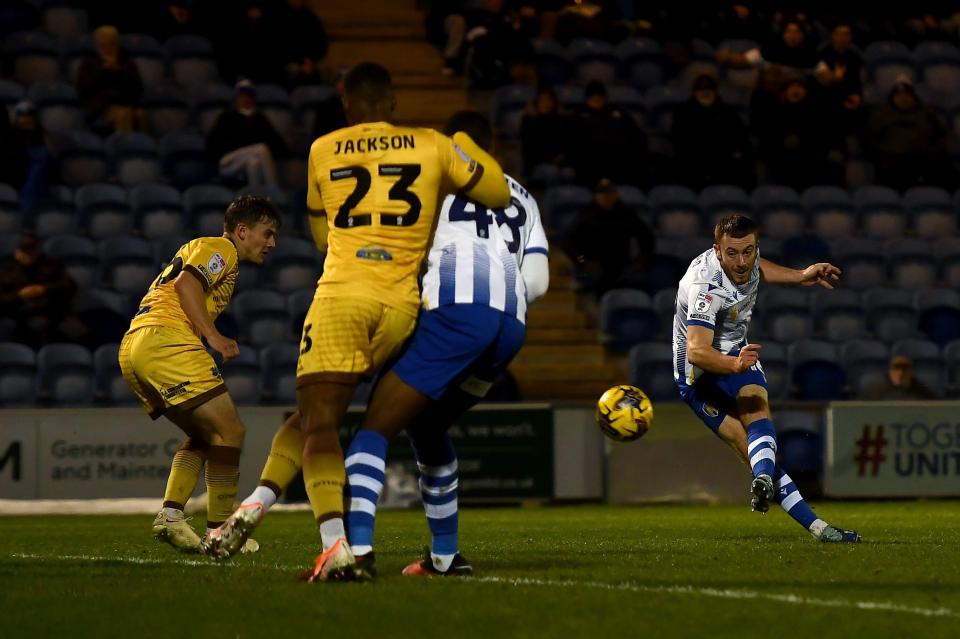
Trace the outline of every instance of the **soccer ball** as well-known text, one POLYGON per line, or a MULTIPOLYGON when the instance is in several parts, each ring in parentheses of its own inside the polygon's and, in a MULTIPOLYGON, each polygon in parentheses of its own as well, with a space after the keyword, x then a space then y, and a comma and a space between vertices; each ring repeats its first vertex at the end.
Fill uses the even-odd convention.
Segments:
POLYGON ((595 417, 598 425, 604 434, 616 441, 633 441, 643 436, 652 424, 654 416, 653 406, 647 395, 641 389, 628 385, 620 385, 608 389, 598 400, 595 417))

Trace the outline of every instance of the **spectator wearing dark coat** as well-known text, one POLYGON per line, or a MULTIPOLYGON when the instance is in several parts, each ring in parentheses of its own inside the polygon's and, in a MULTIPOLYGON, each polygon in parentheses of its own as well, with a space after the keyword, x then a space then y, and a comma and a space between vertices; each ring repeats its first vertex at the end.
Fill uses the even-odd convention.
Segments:
POLYGON ((575 136, 574 153, 574 163, 578 182, 592 187, 605 176, 616 183, 643 185, 646 179, 647 159, 647 138, 630 115, 610 105, 604 85, 598 81, 592 81, 585 87, 585 106, 574 119, 572 132, 575 136))
POLYGON ((79 67, 77 75, 77 92, 86 112, 88 121, 94 129, 102 133, 113 131, 127 132, 146 129, 146 119, 144 111, 140 106, 143 87, 137 66, 120 49, 120 34, 116 27, 106 25, 98 28, 93 32, 95 55, 84 60, 79 67))
POLYGON ((571 122, 570 116, 562 112, 554 91, 549 88, 541 88, 538 92, 535 100, 528 104, 521 122, 520 132, 524 171, 529 176, 537 165, 544 164, 565 165, 569 162, 571 122))
POLYGON ((3 119, 7 125, 0 135, 0 181, 11 185, 19 189, 22 209, 29 211, 33 209, 38 200, 42 199, 45 195, 55 159, 46 135, 40 123, 35 105, 31 102, 25 100, 15 104, 12 127, 3 119))
POLYGON ((849 24, 840 21, 831 31, 830 43, 820 51, 818 63, 815 70, 815 76, 821 87, 822 95, 832 123, 834 123, 842 135, 850 135, 859 129, 862 112, 863 90, 862 84, 863 60, 860 54, 852 46, 852 30, 849 24))

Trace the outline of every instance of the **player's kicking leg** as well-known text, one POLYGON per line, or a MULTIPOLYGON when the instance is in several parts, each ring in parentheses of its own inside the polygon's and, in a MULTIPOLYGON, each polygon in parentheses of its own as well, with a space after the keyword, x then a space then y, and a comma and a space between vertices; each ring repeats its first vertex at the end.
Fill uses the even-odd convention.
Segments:
POLYGON ((186 438, 174 456, 167 482, 161 511, 157 515, 153 523, 152 532, 157 539, 167 542, 175 548, 188 553, 200 552, 201 539, 192 528, 184 513, 185 505, 197 484, 202 467, 206 461, 209 445, 200 434, 186 438))

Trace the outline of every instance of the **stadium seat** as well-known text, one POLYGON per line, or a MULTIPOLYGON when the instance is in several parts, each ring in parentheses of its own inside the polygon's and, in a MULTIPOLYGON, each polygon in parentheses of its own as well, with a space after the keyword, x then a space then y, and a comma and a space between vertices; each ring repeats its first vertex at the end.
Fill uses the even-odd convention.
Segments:
POLYGON ((95 242, 88 237, 69 235, 57 235, 46 240, 43 244, 43 249, 45 253, 62 261, 72 279, 82 288, 88 288, 97 286, 99 273, 99 259, 95 242))
POLYGON ((279 343, 266 346, 260 351, 261 387, 264 401, 282 404, 296 404, 296 376, 297 364, 300 353, 300 345, 287 343, 279 343))
POLYGON ((691 237, 673 238, 658 237, 656 243, 656 252, 662 254, 671 256, 683 262, 684 268, 698 255, 712 245, 712 238, 704 237, 689 238, 691 237))
POLYGON ((781 287, 774 287, 761 292, 757 307, 763 309, 767 331, 774 340, 785 343, 812 337, 813 333, 813 326, 812 315, 810 311, 810 296, 808 292, 803 290, 781 287))
POLYGON ((946 389, 946 372, 939 347, 935 342, 919 339, 903 339, 894 343, 891 349, 891 356, 908 356, 913 362, 914 375, 925 385, 939 397, 943 395, 946 389))
POLYGON ((906 216, 901 206, 900 198, 896 191, 888 187, 878 186, 862 186, 854 194, 854 204, 861 217, 863 230, 868 237, 879 239, 890 239, 902 237, 908 225, 906 216))
POLYGON ((650 263, 646 275, 647 284, 646 288, 654 292, 669 288, 675 288, 689 266, 689 260, 682 260, 672 255, 656 253, 650 263))
POLYGON ((556 42, 551 40, 536 39, 531 42, 534 50, 537 72, 537 79, 542 86, 551 87, 561 86, 567 83, 573 74, 573 67, 566 50, 556 42))
POLYGON ((498 88, 495 92, 491 104, 494 127, 498 134, 508 139, 515 139, 519 137, 520 128, 523 112, 527 104, 536 98, 533 87, 522 85, 508 85, 498 88))
POLYGON ((649 215, 646 199, 643 193, 639 188, 629 185, 619 185, 617 188, 621 202, 641 218, 648 219, 649 215))
POLYGON ((302 332, 308 310, 314 298, 314 289, 303 289, 294 292, 289 295, 287 301, 288 317, 289 315, 292 333, 299 337, 302 332))
POLYGON ((846 378, 843 368, 839 365, 837 348, 831 343, 815 340, 800 340, 789 345, 788 354, 792 367, 793 381, 797 388, 797 398, 807 400, 828 401, 842 398, 846 378))
POLYGON ((944 346, 942 353, 944 363, 948 370, 948 378, 950 386, 954 394, 960 386, 960 340, 956 340, 944 346))
POLYGON ((651 38, 640 37, 626 39, 620 42, 614 51, 619 61, 622 76, 633 86, 639 89, 646 90, 662 84, 664 79, 663 60, 663 53, 659 42, 651 38))
POLYGON ((765 342, 761 352, 760 363, 767 382, 768 394, 771 399, 784 399, 789 396, 791 389, 787 351, 783 346, 775 342, 765 342))
MULTIPOLYGON (((757 67, 752 66, 742 67, 736 67, 728 66, 723 68, 724 78, 729 85, 738 89, 744 92, 750 92, 757 85, 758 73, 757 67)), ((744 53, 753 49, 759 49, 760 45, 756 41, 748 39, 727 39, 722 41, 718 44, 717 49, 728 49, 738 53, 744 53)))
POLYGON ((687 187, 679 185, 659 185, 652 188, 648 195, 648 202, 653 212, 659 232, 657 236, 670 237, 693 237, 699 234, 702 222, 699 199, 693 191, 687 187))
POLYGON ((4 47, 7 59, 12 62, 13 74, 15 80, 23 85, 28 86, 36 82, 46 82, 56 80, 60 73, 59 50, 54 39, 44 33, 32 31, 11 34, 7 39, 4 47))
POLYGON ((574 113, 582 109, 584 105, 585 93, 584 86, 569 84, 554 87, 553 89, 560 106, 574 113))
POLYGON ((886 94, 901 77, 906 76, 912 82, 916 82, 915 61, 912 53, 903 43, 892 41, 877 41, 870 44, 864 49, 863 56, 868 76, 882 93, 886 94))
POLYGON ((953 288, 960 288, 960 237, 941 237, 933 245, 933 254, 941 269, 941 278, 946 286, 953 288))
POLYGON ((960 85, 960 50, 953 44, 947 42, 933 41, 925 41, 918 44, 914 51, 915 58, 920 71, 923 82, 929 87, 933 87, 936 92, 942 94, 951 89, 955 91, 960 85))
POLYGON ((829 341, 836 343, 840 343, 859 338, 865 334, 866 326, 862 301, 858 292, 850 289, 839 288, 834 290, 822 290, 814 293, 812 304, 817 329, 822 332, 823 336, 829 341))
POLYGON ((679 289, 675 286, 671 288, 666 288, 657 291, 653 297, 653 308, 655 313, 658 318, 660 328, 659 335, 666 338, 671 332, 676 309, 676 298, 679 289))
POLYGON ((291 341, 291 331, 288 319, 286 298, 274 291, 262 289, 241 292, 234 296, 233 308, 242 330, 246 335, 248 344, 256 348, 260 348, 271 344, 291 341))
POLYGON ((219 75, 213 55, 213 48, 210 42, 204 37, 193 35, 176 35, 167 40, 164 44, 164 52, 169 63, 173 78, 179 85, 190 88, 198 88, 219 80, 219 75))
POLYGON ((674 366, 672 349, 670 345, 664 342, 645 342, 637 344, 630 349, 628 358, 631 383, 645 391, 652 401, 678 401, 679 395, 674 380, 674 366))
POLYGON ((104 344, 118 341, 129 327, 130 319, 136 311, 144 290, 131 294, 100 288, 82 289, 76 292, 71 307, 72 311, 88 329, 87 342, 93 344, 104 344))
POLYGON ((105 239, 101 241, 98 248, 101 260, 101 280, 108 286, 118 292, 133 295, 143 295, 148 287, 159 273, 159 266, 154 260, 152 248, 146 240, 134 237, 120 236, 105 239))
POLYGON ((162 177, 162 167, 160 162, 156 143, 151 137, 143 133, 118 133, 111 134, 106 143, 106 149, 113 166, 113 173, 122 186, 131 187, 142 183, 159 181, 162 177))
POLYGON ((760 225, 762 234, 765 239, 769 237, 782 238, 797 236, 805 232, 806 226, 806 215, 799 197, 795 190, 787 186, 765 185, 756 188, 751 195, 752 214, 747 212, 760 225))
POLYGON ((677 106, 687 101, 691 95, 690 89, 661 85, 652 87, 645 95, 647 119, 647 124, 658 132, 669 134, 672 128, 673 113, 677 106))
POLYGON ((569 230, 576 218, 578 212, 591 204, 594 195, 586 188, 574 185, 563 185, 549 189, 545 194, 543 199, 542 220, 545 227, 552 232, 562 235, 569 230))
POLYGON ((270 284, 280 293, 289 293, 302 289, 313 289, 322 273, 322 268, 318 258, 318 251, 313 241, 291 237, 284 237, 266 259, 266 267, 268 271, 270 284))
POLYGON ((20 208, 19 194, 11 185, 0 183, 0 235, 9 234, 16 234, 20 232, 22 221, 22 214, 20 208))
POLYGON ((822 237, 851 236, 855 234, 857 226, 857 219, 850 196, 845 190, 835 186, 813 186, 806 189, 801 196, 801 200, 812 220, 812 225, 814 233, 822 237))
POLYGON ((80 35, 87 31, 88 20, 87 11, 65 0, 46 0, 43 5, 42 22, 44 31, 54 37, 61 38, 80 35))
POLYGON ((645 104, 643 97, 638 90, 630 86, 618 85, 607 86, 608 98, 610 105, 623 111, 631 115, 639 126, 643 125, 644 118, 645 104))
POLYGON ((171 261, 182 246, 188 242, 191 238, 179 235, 172 234, 167 236, 155 239, 152 243, 152 249, 155 262, 159 265, 158 268, 162 270, 171 261))
POLYGON ((891 279, 895 286, 899 288, 914 290, 932 287, 937 281, 937 265, 931 253, 931 247, 928 242, 914 238, 902 238, 888 241, 885 248, 885 253, 890 269, 891 279))
POLYGON ((910 188, 904 193, 903 202, 904 207, 914 221, 914 226, 918 237, 931 240, 957 234, 957 216, 952 199, 946 190, 936 187, 921 186, 910 188))
POLYGON ((842 281, 844 286, 856 290, 865 290, 882 286, 887 282, 886 264, 883 257, 883 245, 879 241, 858 237, 838 238, 831 242, 831 253, 843 272, 842 281))
POLYGON ((241 292, 263 288, 266 280, 265 269, 263 266, 253 264, 248 262, 244 262, 239 265, 239 271, 238 278, 235 284, 234 291, 235 295, 241 292))
POLYGON ((65 133, 84 128, 85 122, 84 112, 80 107, 76 91, 72 85, 65 82, 48 81, 36 83, 31 86, 28 92, 29 99, 36 105, 41 126, 49 133, 65 133))
POLYGON ((841 345, 840 350, 841 358, 851 387, 855 396, 862 396, 868 389, 882 382, 886 378, 889 365, 890 354, 888 346, 884 342, 860 339, 854 339, 841 345))
POLYGON ((290 143, 294 124, 293 109, 290 97, 286 90, 280 86, 267 84, 257 84, 255 88, 258 107, 268 119, 280 135, 290 143))
POLYGON ((153 36, 145 34, 121 34, 121 46, 137 67, 143 85, 147 87, 158 86, 166 75, 166 67, 163 55, 163 51, 158 41, 153 36))
POLYGON ((831 260, 830 248, 821 238, 815 235, 802 235, 785 239, 781 246, 781 259, 786 266, 793 268, 804 268, 812 263, 827 262, 831 260))
POLYGON ((60 152, 61 177, 64 184, 73 187, 91 183, 100 182, 106 179, 108 171, 107 157, 101 139, 96 135, 86 131, 72 131, 64 147, 60 152))
POLYGON ((197 234, 202 236, 222 234, 223 218, 225 212, 233 199, 233 192, 226 188, 218 185, 200 184, 188 188, 183 195, 184 205, 191 227, 197 229, 197 234))
POLYGON ((8 119, 12 114, 13 109, 17 102, 22 100, 25 94, 24 88, 16 82, 5 79, 0 79, 0 105, 6 108, 8 119))
POLYGON ((645 292, 634 289, 613 289, 603 294, 600 303, 600 320, 601 340, 608 349, 623 351, 638 342, 655 339, 659 324, 650 296, 645 292))
POLYGON ((94 239, 99 239, 129 234, 133 228, 134 217, 130 209, 127 190, 112 184, 87 184, 76 189, 75 200, 81 226, 87 230, 88 235, 94 239))
POLYGON ((290 95, 296 120, 305 131, 312 132, 314 129, 317 106, 337 95, 336 88, 325 85, 302 85, 293 89, 290 95))
POLYGON ((215 164, 211 162, 206 153, 205 141, 201 136, 187 132, 175 131, 165 135, 160 143, 160 152, 163 164, 164 173, 174 185, 180 188, 184 188, 210 181, 216 176, 217 170, 215 164))
POLYGON ((239 405, 255 405, 259 403, 261 394, 260 389, 261 372, 260 359, 257 351, 250 347, 241 349, 238 356, 225 364, 220 364, 220 359, 216 358, 224 381, 232 399, 239 405))
POLYGON ((117 406, 128 406, 139 405, 138 399, 122 376, 118 358, 119 343, 109 343, 101 346, 94 351, 93 358, 96 398, 102 402, 117 406))
POLYGON ((733 214, 752 215, 750 198, 741 187, 729 185, 712 185, 703 189, 699 197, 700 208, 706 216, 709 227, 713 227, 722 217, 733 214))
POLYGON ((60 406, 77 406, 90 404, 94 397, 94 371, 91 353, 84 347, 76 344, 62 343, 53 343, 42 347, 37 354, 38 378, 38 389, 42 398, 60 406))
POLYGON ((23 344, 10 342, 0 342, 0 406, 4 407, 23 406, 30 406, 34 404, 36 397, 36 375, 37 371, 36 356, 31 348, 23 344))
POLYGON ((820 473, 822 466, 822 440, 819 415, 811 411, 797 410, 783 410, 777 412, 775 416, 777 428, 777 447, 778 465, 787 472, 795 475, 820 473))
POLYGON ((863 296, 864 304, 868 320, 868 326, 879 339, 890 342, 900 339, 909 338, 916 335, 916 316, 913 305, 913 292, 908 290, 876 288, 866 291, 863 296))
POLYGON ((610 44, 602 40, 590 38, 575 38, 567 48, 567 55, 574 65, 576 80, 583 85, 594 80, 602 82, 607 85, 614 83, 617 79, 619 61, 613 48, 610 44))
POLYGON ((130 200, 135 216, 137 226, 145 239, 160 239, 178 234, 185 226, 180 193, 174 188, 164 184, 144 183, 137 186, 130 191, 130 200))
POLYGON ((190 106, 185 91, 178 87, 160 84, 158 85, 148 86, 142 99, 142 104, 144 108, 153 133, 158 136, 163 136, 171 133, 183 131, 189 127, 191 118, 190 106))
POLYGON ((61 38, 61 56, 62 66, 66 73, 66 77, 71 85, 75 85, 77 81, 80 67, 85 59, 96 56, 92 35, 85 33, 61 38))
POLYGON ((914 305, 918 315, 918 325, 921 331, 932 341, 942 347, 954 340, 960 339, 960 293, 951 289, 928 289, 916 291, 914 305))

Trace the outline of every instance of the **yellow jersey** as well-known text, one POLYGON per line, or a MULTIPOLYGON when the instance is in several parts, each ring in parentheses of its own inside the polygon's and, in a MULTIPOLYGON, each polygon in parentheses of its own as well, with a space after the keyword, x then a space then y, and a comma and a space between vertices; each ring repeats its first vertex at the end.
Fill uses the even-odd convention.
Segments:
POLYGON ((452 139, 432 129, 396 126, 385 122, 360 124, 335 131, 314 141, 309 155, 307 204, 311 212, 311 227, 319 247, 327 250, 323 274, 318 283, 317 294, 363 296, 416 316, 419 304, 418 276, 434 229, 438 206, 448 192, 468 192, 471 198, 493 208, 508 205, 511 195, 499 164, 462 132, 452 139))
POLYGON ((174 281, 182 271, 188 271, 199 280, 204 289, 206 308, 212 321, 229 305, 239 272, 239 260, 237 250, 232 241, 225 237, 201 237, 182 245, 171 261, 154 281, 141 301, 139 309, 131 322, 129 332, 145 326, 157 326, 186 329, 201 338, 199 331, 188 319, 180 304, 179 296, 174 288, 174 281))

